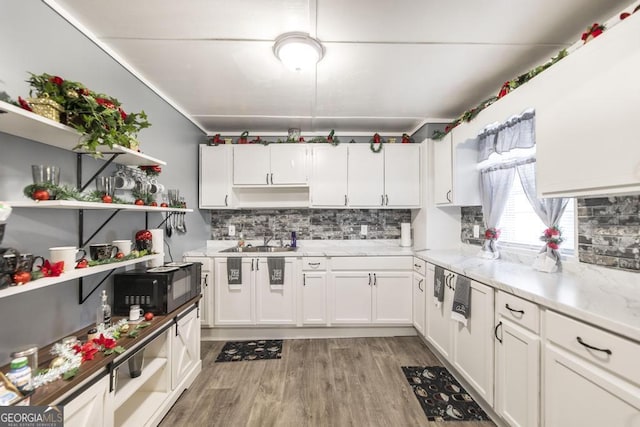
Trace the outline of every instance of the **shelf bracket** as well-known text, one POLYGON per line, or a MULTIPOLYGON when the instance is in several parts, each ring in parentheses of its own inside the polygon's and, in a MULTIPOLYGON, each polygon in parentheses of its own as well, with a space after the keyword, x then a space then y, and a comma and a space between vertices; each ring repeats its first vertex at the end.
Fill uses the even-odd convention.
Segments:
POLYGON ((83 290, 83 278, 79 278, 79 304, 83 304, 105 281, 112 275, 115 270, 115 269, 109 271, 91 291, 85 296, 84 297, 83 290))
MULTIPOLYGON (((83 242, 82 241, 82 237, 80 237, 81 244, 80 247, 83 247, 82 248, 88 244, 108 223, 122 210, 120 209, 116 209, 94 232, 92 235, 83 242)), ((82 235, 82 231, 80 234, 82 235)))
POLYGON ((171 216, 175 215, 175 212, 167 212, 168 215, 166 216, 164 220, 160 222, 156 228, 161 228, 167 221, 171 216))
POLYGON ((83 154, 78 153, 77 156, 77 187, 80 192, 84 191, 95 179, 98 175, 104 171, 116 158, 121 153, 113 153, 110 158, 106 160, 104 164, 91 176, 83 186, 82 181, 82 158, 83 154))

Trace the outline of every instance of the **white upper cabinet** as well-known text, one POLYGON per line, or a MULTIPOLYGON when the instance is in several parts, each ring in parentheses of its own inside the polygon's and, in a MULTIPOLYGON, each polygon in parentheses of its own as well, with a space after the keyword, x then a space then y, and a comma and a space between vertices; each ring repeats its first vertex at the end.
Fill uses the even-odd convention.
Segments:
POLYGON ((421 144, 386 144, 383 149, 384 153, 385 189, 385 206, 392 207, 420 207, 420 184, 421 180, 420 161, 420 154, 421 144))
POLYGON ((272 144, 268 145, 252 144, 245 145, 234 145, 233 150, 233 185, 265 186, 272 185, 307 185, 307 178, 306 162, 308 149, 305 145, 293 144, 272 144))
POLYGON ((477 145, 474 139, 469 139, 465 141, 456 141, 454 129, 441 140, 432 142, 433 146, 433 167, 434 203, 438 205, 465 206, 473 206, 480 205, 480 175, 476 165, 478 156, 477 145))
POLYGON ((313 174, 311 186, 311 206, 339 207, 347 206, 347 146, 343 145, 333 146, 328 144, 324 145, 313 145, 312 152, 312 162, 313 174))
POLYGON ((352 144, 348 146, 348 205, 354 207, 384 207, 384 157, 383 153, 374 153, 370 148, 368 144, 352 144))
POLYGON ((536 106, 537 174, 537 188, 540 196, 553 196, 608 195, 618 193, 640 192, 640 134, 635 124, 640 114, 640 14, 634 14, 541 74, 539 83, 547 95, 544 102, 536 106))
POLYGON ((224 208, 232 206, 231 180, 232 162, 232 147, 228 145, 212 146, 200 145, 200 171, 199 208, 224 208))

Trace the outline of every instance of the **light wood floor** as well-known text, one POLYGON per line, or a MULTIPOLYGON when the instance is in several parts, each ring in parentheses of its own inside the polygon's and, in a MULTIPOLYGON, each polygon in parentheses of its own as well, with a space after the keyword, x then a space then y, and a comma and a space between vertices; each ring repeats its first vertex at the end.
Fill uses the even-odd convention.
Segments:
POLYGON ((381 426, 484 427, 495 426, 490 422, 428 422, 417 400, 402 373, 401 366, 426 366, 441 365, 437 359, 417 337, 285 340, 281 360, 272 360, 213 363, 225 342, 202 342, 203 370, 191 387, 182 395, 160 425, 164 427, 175 426, 322 426, 381 426))

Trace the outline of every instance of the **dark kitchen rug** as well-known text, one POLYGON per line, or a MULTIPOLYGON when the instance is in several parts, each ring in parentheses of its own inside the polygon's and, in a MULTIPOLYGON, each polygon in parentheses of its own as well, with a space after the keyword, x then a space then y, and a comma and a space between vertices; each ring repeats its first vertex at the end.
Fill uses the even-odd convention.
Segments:
POLYGON ((489 420, 486 414, 449 372, 446 368, 437 366, 431 367, 402 367, 404 374, 427 417, 429 421, 476 421, 489 420))
POLYGON ((251 340, 249 341, 232 341, 226 342, 223 348, 217 357, 216 362, 232 362, 248 360, 256 360, 281 359, 283 340, 251 340))

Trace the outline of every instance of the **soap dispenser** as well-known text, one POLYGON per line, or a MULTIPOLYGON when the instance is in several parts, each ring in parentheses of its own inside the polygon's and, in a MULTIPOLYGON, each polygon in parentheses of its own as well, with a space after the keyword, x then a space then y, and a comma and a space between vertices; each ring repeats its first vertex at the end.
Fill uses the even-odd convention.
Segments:
POLYGON ((291 234, 291 242, 290 246, 293 248, 297 247, 297 240, 296 231, 292 231, 291 234))

